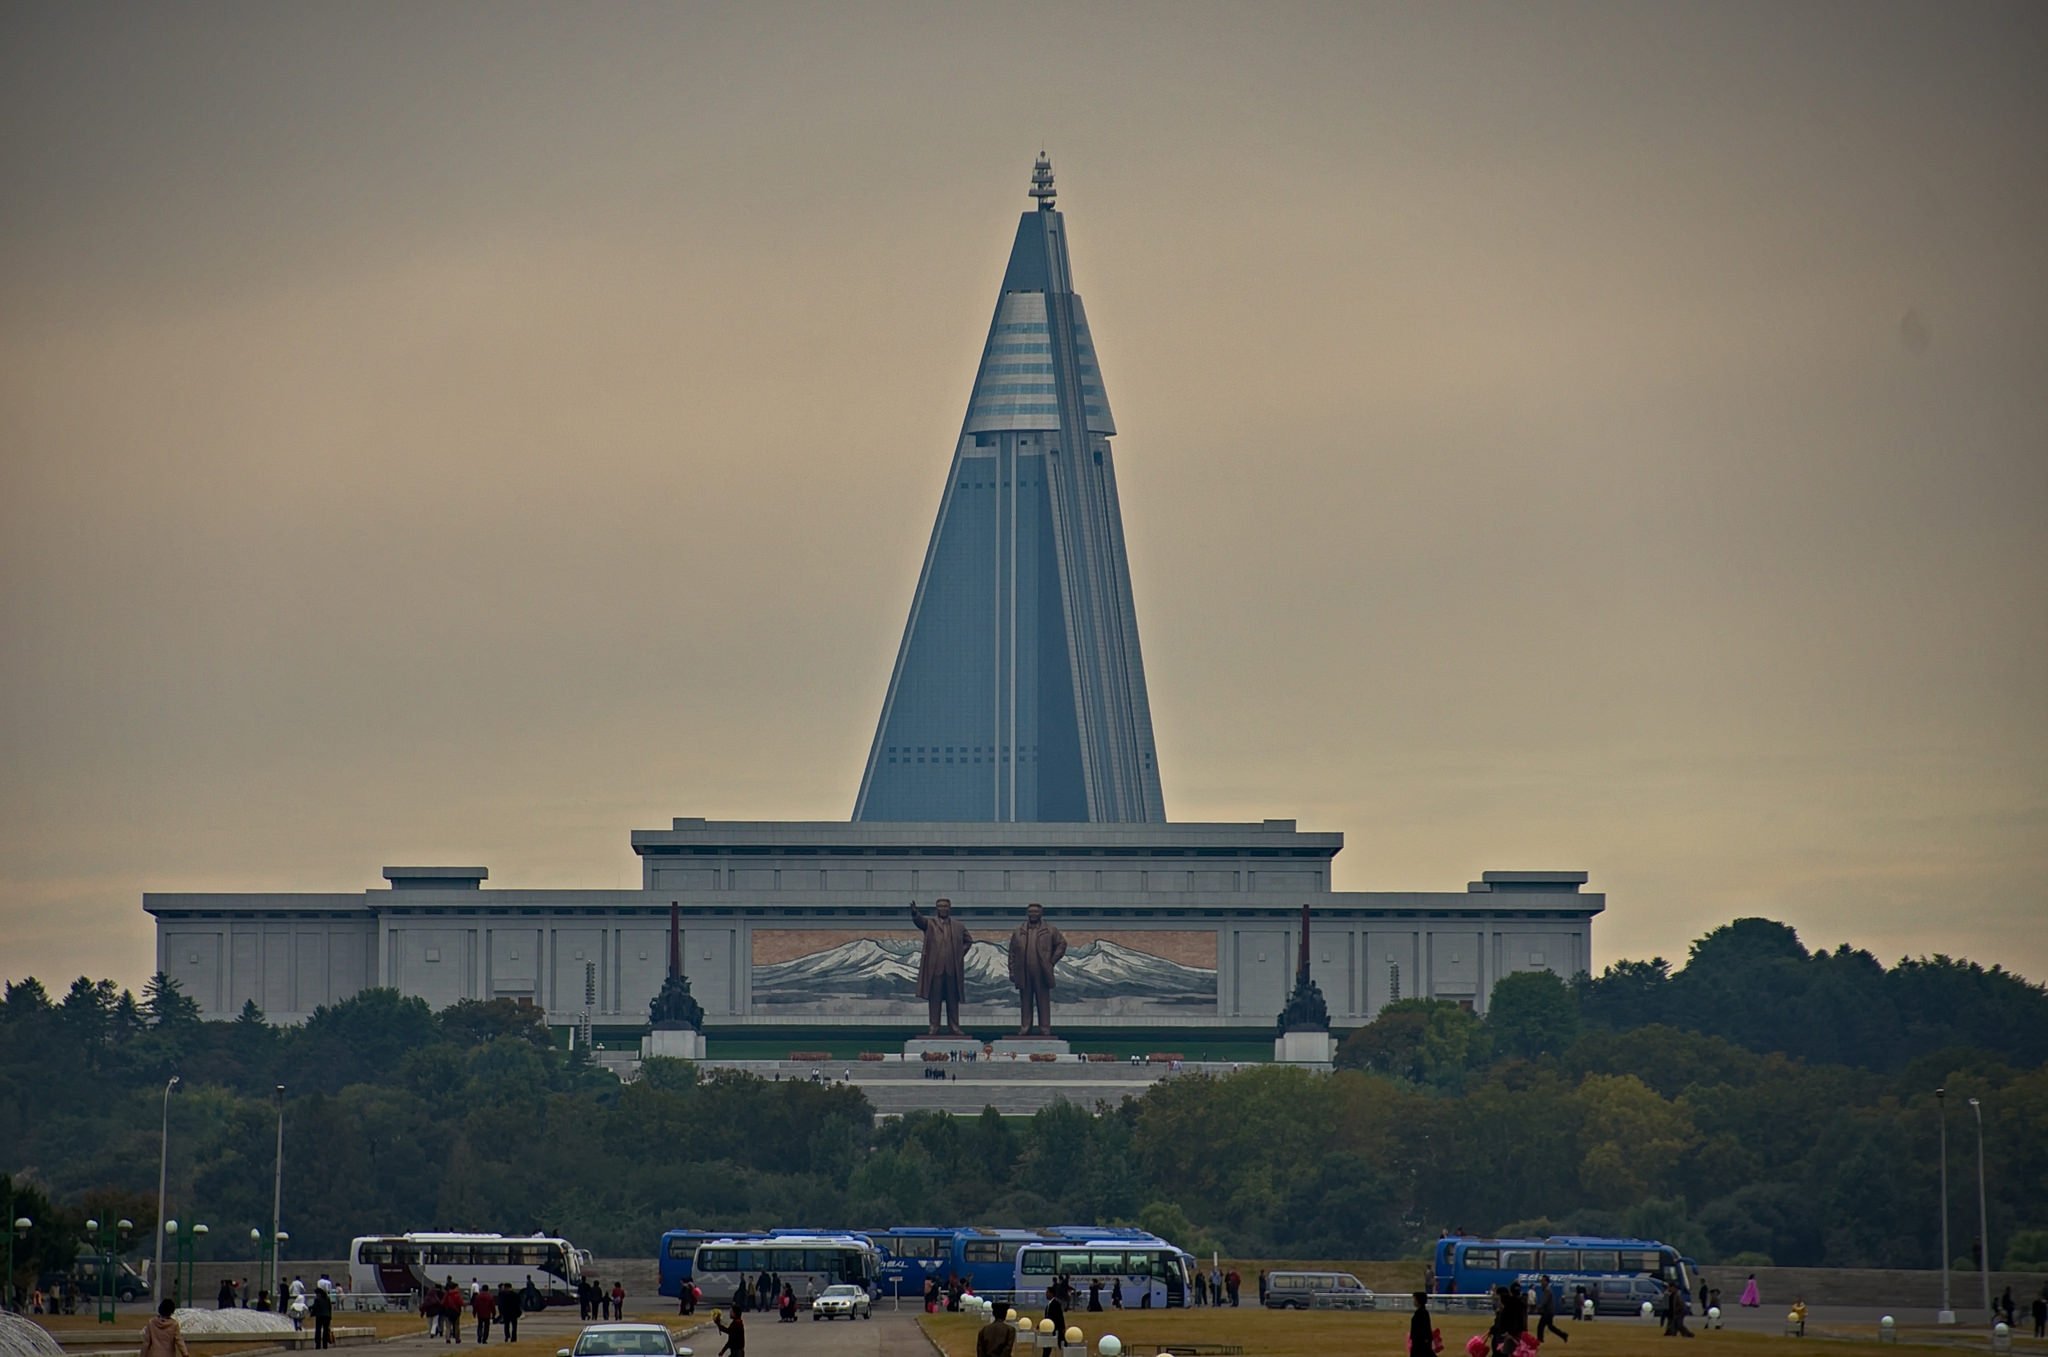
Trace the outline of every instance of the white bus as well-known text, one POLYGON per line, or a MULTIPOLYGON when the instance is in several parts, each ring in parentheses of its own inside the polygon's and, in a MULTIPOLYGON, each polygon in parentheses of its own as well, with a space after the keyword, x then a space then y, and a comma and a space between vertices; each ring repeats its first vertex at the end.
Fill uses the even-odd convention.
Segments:
POLYGON ((358 1237, 352 1241, 350 1253, 351 1288, 354 1294, 403 1299, 431 1285, 442 1285, 451 1277, 467 1290, 472 1280, 495 1289, 502 1281, 523 1292, 530 1283, 548 1305, 573 1304, 578 1284, 590 1262, 589 1253, 558 1237, 446 1232, 416 1232, 403 1234, 358 1237))
POLYGON ((692 1276, 708 1304, 728 1304, 743 1281, 757 1285, 761 1274, 769 1274, 778 1286, 788 1284, 800 1302, 834 1284, 851 1283, 872 1295, 878 1287, 882 1269, 880 1252, 868 1238, 854 1235, 781 1235, 758 1239, 715 1239, 697 1246, 692 1276))
POLYGON ((1024 1244, 1017 1250, 1014 1295, 1018 1305, 1043 1305, 1048 1288, 1059 1278, 1073 1287, 1075 1299, 1069 1310, 1086 1307, 1092 1284, 1099 1284, 1104 1307, 1110 1306, 1113 1290, 1120 1286, 1124 1309, 1149 1308, 1180 1308, 1189 1305, 1190 1283, 1187 1254, 1172 1244, 1156 1240, 1109 1239, 1089 1241, 1052 1241, 1024 1244))

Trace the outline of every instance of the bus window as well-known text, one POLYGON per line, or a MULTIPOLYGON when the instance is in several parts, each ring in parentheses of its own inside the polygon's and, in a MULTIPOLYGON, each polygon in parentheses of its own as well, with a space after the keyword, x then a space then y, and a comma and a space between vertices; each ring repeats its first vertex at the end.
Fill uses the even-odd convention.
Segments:
POLYGON ((1078 1251, 1061 1251, 1056 1255, 1058 1260, 1056 1271, 1063 1275, 1086 1275, 1088 1268, 1090 1255, 1086 1252, 1078 1251))
POLYGON ((1541 1251, 1541 1271, 1553 1273, 1566 1273, 1578 1271, 1581 1265, 1579 1250, 1547 1248, 1541 1251))
POLYGON ((968 1263, 990 1263, 1002 1261, 1001 1241, 978 1239, 972 1239, 964 1242, 962 1249, 962 1259, 968 1263))
POLYGON ((1054 1272, 1055 1255, 1049 1251, 1036 1250, 1023 1256, 1021 1270, 1026 1275, 1050 1275, 1054 1272))
POLYGON ((1612 1273, 1620 1270, 1619 1254, 1613 1250, 1602 1250, 1588 1249, 1581 1252, 1581 1260, 1580 1267, 1587 1272, 1600 1273, 1612 1273))
POLYGON ((1533 1272, 1537 1270, 1537 1251, 1532 1249, 1502 1249, 1500 1266, 1504 1271, 1517 1272, 1533 1272))
POLYGON ((1621 1250, 1620 1255, 1620 1270, 1654 1276, 1659 1274, 1660 1262, 1658 1253, 1653 1250, 1621 1250))
POLYGON ((1091 1252, 1088 1271, 1093 1274, 1104 1275, 1123 1273, 1125 1269, 1125 1256, 1122 1250, 1112 1251, 1091 1252))
POLYGON ((1463 1264, 1465 1268, 1477 1270, 1493 1270, 1500 1267, 1500 1251, 1495 1248, 1470 1248, 1464 1253, 1463 1264))

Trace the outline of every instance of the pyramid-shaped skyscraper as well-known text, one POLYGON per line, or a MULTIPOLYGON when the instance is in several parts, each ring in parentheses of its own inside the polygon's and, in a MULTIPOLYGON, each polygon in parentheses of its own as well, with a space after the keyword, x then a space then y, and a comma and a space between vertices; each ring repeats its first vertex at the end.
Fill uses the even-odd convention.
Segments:
POLYGON ((1050 163, 1041 155, 1031 177, 1034 206, 1020 220, 855 808, 855 821, 1163 822, 1165 818, 1111 448, 1116 430, 1081 299, 1074 291, 1066 224, 1056 206, 1050 163))

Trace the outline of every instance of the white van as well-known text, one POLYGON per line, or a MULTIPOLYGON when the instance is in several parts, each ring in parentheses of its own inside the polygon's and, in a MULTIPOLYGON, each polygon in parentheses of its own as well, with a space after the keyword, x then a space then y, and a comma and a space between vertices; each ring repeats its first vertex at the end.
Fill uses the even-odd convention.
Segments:
POLYGON ((1275 1271, 1268 1274, 1265 1303, 1269 1309, 1372 1309, 1375 1303, 1374 1293, 1350 1273, 1336 1272, 1275 1271))

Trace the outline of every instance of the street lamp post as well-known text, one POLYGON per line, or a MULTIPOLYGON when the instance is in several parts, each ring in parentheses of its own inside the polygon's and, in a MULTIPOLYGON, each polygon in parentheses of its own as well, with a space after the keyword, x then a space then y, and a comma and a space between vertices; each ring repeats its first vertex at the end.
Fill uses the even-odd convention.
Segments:
POLYGON ((1992 1251, 1988 1233, 1988 1216, 1986 1204, 1982 1114, 1980 1101, 1973 1096, 1968 1101, 1976 1120, 1979 1200, 1980 1210, 1980 1272, 1983 1306, 1988 1314, 1991 1310, 1990 1270, 1992 1263, 1992 1251))
POLYGON ((249 1236, 256 1256, 257 1282, 259 1298, 265 1296, 269 1290, 268 1282, 265 1271, 264 1232, 258 1227, 250 1227, 249 1236))
POLYGON ((120 1241, 133 1229, 133 1221, 123 1218, 103 1225, 96 1219, 87 1219, 86 1228, 98 1251, 100 1281, 98 1289, 98 1321, 104 1323, 112 1323, 117 1321, 118 1249, 120 1241))
POLYGON ((208 1226, 202 1223, 189 1225, 181 1231, 178 1220, 164 1222, 164 1229, 172 1237, 174 1249, 173 1278, 173 1294, 178 1304, 188 1306, 194 1304, 193 1285, 196 1267, 195 1248, 198 1239, 209 1233, 208 1226))
POLYGON ((180 1084, 180 1076, 172 1075, 164 1089, 160 1151, 159 1189, 157 1203, 156 1255, 151 1280, 152 1298, 161 1299, 162 1293, 161 1279, 164 1262, 164 1228, 168 1133, 168 1110, 171 1093, 180 1084))
POLYGON ((1937 1315, 1937 1324, 1950 1326, 1956 1322, 1951 1302, 1950 1274, 1951 1268, 1945 1127, 1945 1088, 1936 1088, 1935 1093, 1939 1110, 1940 1140, 1941 1246, 1941 1305, 1937 1315))
MULTIPOLYGON (((24 1237, 34 1224, 28 1216, 13 1217, 7 1230, 6 1249, 6 1273, 0 1279, 0 1310, 18 1309, 14 1300, 15 1290, 13 1280, 15 1265, 15 1244, 17 1237, 24 1237)), ((8 1214, 12 1214, 13 1196, 9 1193, 8 1214)))
POLYGON ((282 1159, 284 1119, 284 1085, 276 1084, 274 1090, 277 1112, 272 1231, 273 1249, 273 1291, 278 1290, 275 1269, 278 1242, 286 1238, 281 1229, 281 1205, 282 1159))

